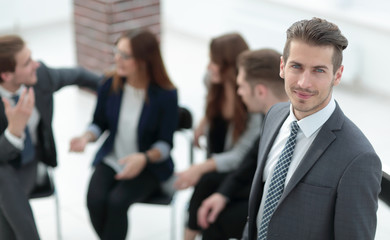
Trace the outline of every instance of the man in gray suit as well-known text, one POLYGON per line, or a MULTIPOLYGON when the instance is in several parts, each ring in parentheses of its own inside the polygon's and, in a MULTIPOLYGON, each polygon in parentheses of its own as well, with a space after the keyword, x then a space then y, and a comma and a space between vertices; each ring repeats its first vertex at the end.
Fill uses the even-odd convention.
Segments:
POLYGON ((2 101, 0 101, 0 239, 8 240, 19 239, 37 240, 39 236, 28 200, 29 196, 34 187, 37 171, 37 165, 39 161, 53 167, 57 166, 56 150, 52 128, 53 108, 53 93, 66 85, 74 84, 96 90, 101 77, 91 73, 81 68, 57 69, 52 69, 41 63, 34 61, 31 57, 31 52, 22 39, 18 36, 0 36, 0 97, 2 101))
POLYGON ((343 72, 342 53, 349 43, 335 24, 319 18, 295 22, 287 31, 287 38, 280 66, 280 76, 285 79, 285 88, 291 102, 278 104, 270 110, 264 120, 264 125, 259 148, 258 163, 251 190, 249 201, 249 216, 243 239, 308 240, 321 240, 342 239, 365 240, 374 239, 376 228, 376 215, 381 177, 381 162, 371 145, 362 132, 345 116, 332 95, 332 88, 339 84, 343 72))

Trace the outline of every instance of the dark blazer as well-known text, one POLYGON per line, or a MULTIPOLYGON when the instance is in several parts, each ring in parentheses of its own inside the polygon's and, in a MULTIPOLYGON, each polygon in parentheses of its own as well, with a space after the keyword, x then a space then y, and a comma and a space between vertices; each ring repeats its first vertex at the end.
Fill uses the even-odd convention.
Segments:
POLYGON ((255 174, 257 164, 259 141, 258 137, 254 142, 251 148, 247 153, 244 158, 242 162, 237 169, 230 173, 218 188, 217 192, 222 193, 226 198, 232 199, 238 193, 247 193, 247 196, 239 196, 241 197, 248 198, 254 174, 255 174))
MULTIPOLYGON (((162 88, 154 84, 150 84, 147 90, 147 99, 144 103, 138 124, 137 138, 138 148, 139 152, 144 152, 150 149, 152 145, 158 141, 163 141, 169 144, 172 149, 173 145, 173 134, 177 127, 178 121, 178 102, 176 89, 168 90, 162 88)), ((123 91, 113 92, 111 89, 113 79, 109 78, 100 88, 98 92, 98 99, 93 119, 93 124, 97 125, 102 132, 109 130, 109 135, 97 153, 93 163, 95 165, 103 160, 104 157, 112 151, 117 130, 121 103, 122 99, 123 91)), ((173 171, 173 162, 171 156, 160 162, 147 165, 146 169, 151 171, 159 180, 164 181, 172 175, 173 171)))
MULTIPOLYGON (((97 90, 101 77, 85 70, 81 68, 62 68, 56 69, 47 67, 44 63, 40 62, 40 66, 37 70, 37 82, 34 86, 35 96, 35 105, 40 115, 40 121, 38 125, 38 144, 37 149, 38 159, 46 164, 54 167, 57 165, 56 148, 54 140, 52 127, 53 109, 53 93, 61 88, 65 86, 74 84, 91 89, 95 92, 97 90)), ((20 151, 11 144, 4 136, 4 132, 8 125, 7 119, 5 115, 3 102, 0 100, 0 163, 12 161, 20 161, 20 151)))
MULTIPOLYGON (((381 162, 370 143, 363 134, 343 113, 337 103, 336 109, 323 126, 287 185, 269 224, 267 239, 283 240, 300 239, 326 240, 339 239, 363 240, 374 239, 376 228, 376 216, 378 196, 380 191, 381 173, 381 162)), ((249 214, 247 226, 243 239, 249 239, 253 240, 257 238, 256 218, 263 193, 263 184, 262 177, 265 163, 270 150, 282 124, 289 114, 289 103, 282 103, 276 105, 271 109, 266 117, 262 136, 260 142, 258 162, 249 200, 249 214)))
MULTIPOLYGON (((4 132, 8 125, 8 121, 4 112, 4 106, 1 100, 0 103, 0 202, 1 228, 5 227, 6 231, 0 232, 0 238, 9 238, 9 234, 15 234, 18 239, 39 239, 35 225, 33 215, 26 194, 28 190, 24 190, 26 186, 22 186, 20 180, 15 171, 13 166, 18 166, 20 162, 20 155, 21 151, 13 146, 6 138, 4 132), (12 233, 7 232, 12 231, 12 233)), ((37 134, 36 159, 45 163, 53 167, 57 165, 56 148, 54 140, 52 127, 53 107, 53 93, 66 85, 76 84, 80 86, 89 88, 96 91, 100 81, 101 77, 91 73, 81 68, 59 69, 52 69, 42 63, 37 70, 37 76, 38 82, 34 85, 35 97, 35 105, 40 115, 40 120, 38 124, 37 134)), ((31 167, 27 169, 33 171, 36 169, 31 167)))

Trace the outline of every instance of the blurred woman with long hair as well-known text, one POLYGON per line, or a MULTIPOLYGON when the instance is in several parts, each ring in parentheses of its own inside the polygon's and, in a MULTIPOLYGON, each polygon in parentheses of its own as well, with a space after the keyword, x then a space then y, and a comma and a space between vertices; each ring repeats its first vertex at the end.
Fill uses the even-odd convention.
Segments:
POLYGON ((249 48, 242 36, 236 33, 229 33, 213 39, 210 44, 210 62, 208 66, 208 78, 207 82, 208 88, 205 116, 195 131, 195 145, 199 146, 198 142, 200 135, 205 135, 207 139, 207 160, 202 163, 191 166, 190 168, 177 174, 177 179, 174 186, 178 189, 184 189, 195 185, 195 189, 190 202, 187 227, 185 233, 185 240, 194 239, 200 229, 197 223, 197 210, 204 199, 214 192, 215 188, 214 185, 220 183, 229 172, 237 168, 241 162, 245 154, 250 148, 254 140, 258 137, 260 130, 260 114, 249 114, 241 98, 237 93, 237 88, 236 79, 238 72, 236 61, 239 54, 249 48), (207 182, 207 184, 199 184, 203 182, 207 182))
POLYGON ((105 130, 109 132, 107 138, 97 153, 93 163, 95 168, 90 181, 87 197, 87 202, 90 218, 93 226, 100 239, 114 240, 119 239, 125 239, 128 229, 127 211, 131 204, 142 201, 161 190, 161 184, 172 176, 173 170, 173 163, 170 153, 173 146, 173 134, 176 129, 178 120, 177 90, 170 80, 164 66, 158 42, 155 35, 145 30, 134 30, 123 34, 118 40, 114 49, 116 68, 99 89, 97 103, 92 123, 82 136, 72 139, 70 149, 77 152, 83 151, 88 142, 96 141, 105 130))

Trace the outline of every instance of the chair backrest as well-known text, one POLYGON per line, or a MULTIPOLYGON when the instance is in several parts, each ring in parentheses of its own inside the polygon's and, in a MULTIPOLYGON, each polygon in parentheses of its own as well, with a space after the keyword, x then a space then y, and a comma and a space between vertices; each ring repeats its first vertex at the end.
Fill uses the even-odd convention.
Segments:
POLYGON ((40 162, 39 162, 37 166, 37 175, 35 183, 35 186, 32 192, 29 197, 31 199, 35 199, 53 196, 55 201, 56 222, 57 232, 57 239, 59 240, 63 239, 62 238, 60 219, 60 215, 59 202, 55 187, 54 178, 52 167, 48 166, 47 165, 40 162))
POLYGON ((30 199, 46 197, 53 195, 55 191, 54 180, 53 182, 51 170, 47 165, 39 163, 38 165, 37 172, 37 176, 35 186, 31 194, 30 195, 30 199))
POLYGON ((193 120, 191 112, 186 108, 184 107, 179 107, 179 118, 177 130, 187 129, 191 129, 193 124, 193 120))
POLYGON ((382 164, 382 170, 383 168, 382 176, 381 187, 381 191, 379 195, 379 198, 389 206, 390 206, 390 168, 389 168, 384 164, 382 164))
MULTIPOLYGON (((187 108, 183 107, 179 107, 179 120, 178 124, 177 131, 189 130, 192 130, 193 125, 193 119, 192 114, 187 108)), ((187 132, 187 136, 189 139, 189 164, 192 165, 194 160, 193 145, 193 135, 192 131, 189 133, 187 132), (190 134, 189 137, 188 134, 189 134, 190 134)))

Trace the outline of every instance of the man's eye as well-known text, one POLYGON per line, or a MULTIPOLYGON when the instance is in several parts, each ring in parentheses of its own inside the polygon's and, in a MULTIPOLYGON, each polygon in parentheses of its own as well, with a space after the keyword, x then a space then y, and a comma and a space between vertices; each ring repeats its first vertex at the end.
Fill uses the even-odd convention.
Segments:
POLYGON ((320 73, 324 73, 325 71, 322 69, 315 69, 316 72, 320 73))

